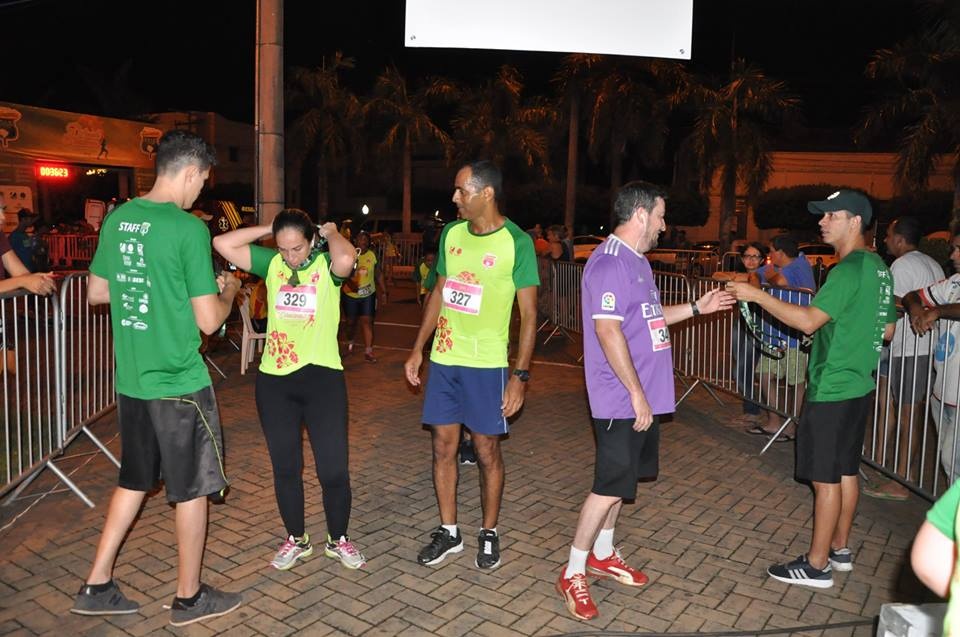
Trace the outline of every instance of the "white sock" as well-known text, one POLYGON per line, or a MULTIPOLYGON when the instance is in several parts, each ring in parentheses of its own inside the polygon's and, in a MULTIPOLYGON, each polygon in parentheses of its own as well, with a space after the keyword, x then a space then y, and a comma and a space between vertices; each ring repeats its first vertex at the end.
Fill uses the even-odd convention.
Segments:
POLYGON ((583 551, 571 546, 569 560, 564 575, 565 578, 569 578, 576 574, 585 574, 586 563, 589 551, 583 551))
POLYGON ((480 532, 487 531, 489 531, 495 534, 496 536, 497 532, 497 528, 495 527, 494 527, 490 529, 486 529, 482 527, 480 528, 480 532))
POLYGON ((452 538, 457 538, 459 533, 458 531, 458 527, 455 523, 454 525, 440 525, 449 532, 452 538))
POLYGON ((594 544, 593 549, 594 556, 601 560, 610 557, 614 551, 613 540, 614 528, 606 529, 605 528, 600 530, 594 544))

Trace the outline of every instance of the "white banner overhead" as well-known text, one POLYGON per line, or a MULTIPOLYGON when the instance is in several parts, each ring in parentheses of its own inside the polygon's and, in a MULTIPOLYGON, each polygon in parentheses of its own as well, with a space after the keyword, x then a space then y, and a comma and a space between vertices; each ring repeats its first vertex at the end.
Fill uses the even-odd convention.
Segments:
POLYGON ((591 53, 683 59, 691 59, 693 0, 514 0, 486 0, 482 3, 441 0, 406 0, 405 43, 408 47, 495 49, 591 53))

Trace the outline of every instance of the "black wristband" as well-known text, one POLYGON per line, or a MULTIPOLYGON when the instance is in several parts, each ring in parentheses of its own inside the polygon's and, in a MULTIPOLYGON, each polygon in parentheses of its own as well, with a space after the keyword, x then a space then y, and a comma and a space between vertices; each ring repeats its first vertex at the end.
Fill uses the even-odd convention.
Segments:
POLYGON ((696 302, 692 302, 690 303, 692 310, 692 316, 695 317, 700 315, 700 312, 696 304, 696 302))

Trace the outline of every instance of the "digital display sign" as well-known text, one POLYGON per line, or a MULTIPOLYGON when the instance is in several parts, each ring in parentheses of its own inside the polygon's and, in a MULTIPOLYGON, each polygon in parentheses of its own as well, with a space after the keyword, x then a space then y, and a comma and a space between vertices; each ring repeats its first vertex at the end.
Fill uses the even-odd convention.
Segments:
POLYGON ((72 175, 69 167, 62 165, 50 165, 40 164, 38 167, 38 175, 40 178, 57 179, 67 179, 72 175))

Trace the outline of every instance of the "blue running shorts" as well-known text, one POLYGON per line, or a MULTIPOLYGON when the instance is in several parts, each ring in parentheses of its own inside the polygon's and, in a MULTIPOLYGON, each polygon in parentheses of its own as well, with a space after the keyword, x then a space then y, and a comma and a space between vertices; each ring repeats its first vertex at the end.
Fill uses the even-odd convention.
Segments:
POLYGON ((426 386, 422 422, 428 425, 439 425, 462 424, 476 434, 497 435, 509 433, 508 424, 502 413, 503 394, 508 380, 508 368, 477 368, 444 365, 431 362, 426 386))

